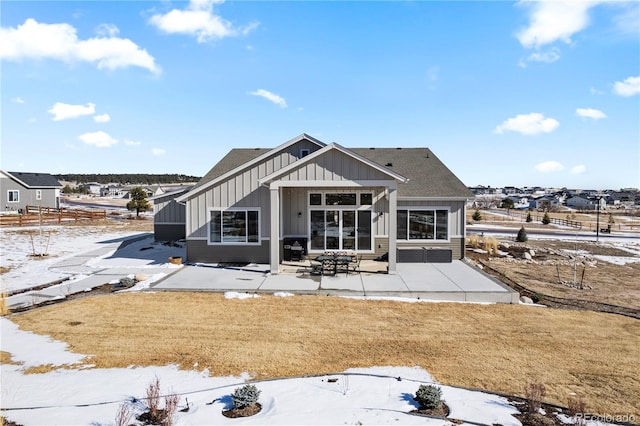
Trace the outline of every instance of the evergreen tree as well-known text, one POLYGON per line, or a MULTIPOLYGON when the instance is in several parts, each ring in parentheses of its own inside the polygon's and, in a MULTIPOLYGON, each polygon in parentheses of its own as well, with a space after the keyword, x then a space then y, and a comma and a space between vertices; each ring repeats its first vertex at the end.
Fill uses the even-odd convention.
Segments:
POLYGON ((146 199, 146 194, 144 190, 140 187, 135 187, 130 191, 130 195, 131 201, 127 202, 126 208, 131 211, 136 210, 136 216, 138 217, 140 212, 146 211, 150 208, 150 204, 146 199))
POLYGON ((533 218, 532 220, 531 212, 527 212, 526 221, 528 223, 532 222, 533 218))
POLYGON ((502 208, 509 209, 513 209, 515 205, 514 206, 514 201, 510 198, 505 198, 502 202, 500 207, 502 208))
POLYGON ((545 213, 542 220, 542 224, 547 225, 551 222, 550 218, 547 212, 545 212, 545 213))
POLYGON ((482 218, 482 216, 479 210, 476 210, 472 216, 472 219, 476 221, 480 221, 482 218))
POLYGON ((516 237, 516 242, 525 242, 529 239, 528 238, 526 231, 524 227, 521 227, 516 237))

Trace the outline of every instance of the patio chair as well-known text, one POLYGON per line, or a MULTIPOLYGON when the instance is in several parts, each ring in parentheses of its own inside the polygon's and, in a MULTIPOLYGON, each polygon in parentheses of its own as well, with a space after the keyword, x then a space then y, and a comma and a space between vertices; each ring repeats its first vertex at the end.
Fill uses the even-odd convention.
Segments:
POLYGON ((354 256, 352 261, 348 266, 347 273, 352 272, 356 273, 360 273, 360 263, 362 259, 362 255, 357 255, 355 256, 354 256))

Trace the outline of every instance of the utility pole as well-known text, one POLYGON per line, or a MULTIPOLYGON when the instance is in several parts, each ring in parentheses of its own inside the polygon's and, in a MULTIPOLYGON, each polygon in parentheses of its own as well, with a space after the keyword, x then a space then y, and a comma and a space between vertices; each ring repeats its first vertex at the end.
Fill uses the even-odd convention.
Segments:
POLYGON ((599 225, 600 205, 602 197, 600 196, 598 199, 596 208, 597 210, 597 216, 596 235, 596 243, 600 242, 599 241, 599 234, 600 230, 599 225))

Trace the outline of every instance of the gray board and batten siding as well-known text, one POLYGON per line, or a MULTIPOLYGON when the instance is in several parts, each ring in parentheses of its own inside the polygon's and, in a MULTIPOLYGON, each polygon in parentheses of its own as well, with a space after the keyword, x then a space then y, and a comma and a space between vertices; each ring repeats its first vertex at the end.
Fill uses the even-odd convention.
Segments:
POLYGON ((176 201, 176 198, 190 190, 190 186, 184 188, 153 197, 148 200, 153 201, 154 223, 154 236, 156 241, 175 241, 185 239, 185 234, 186 208, 184 204, 176 201))
POLYGON ((13 213, 25 212, 26 206, 60 208, 60 190, 62 186, 55 177, 47 173, 11 172, 0 171, 0 204, 2 212, 13 213), (9 199, 11 193, 12 199, 17 194, 19 200, 9 199))

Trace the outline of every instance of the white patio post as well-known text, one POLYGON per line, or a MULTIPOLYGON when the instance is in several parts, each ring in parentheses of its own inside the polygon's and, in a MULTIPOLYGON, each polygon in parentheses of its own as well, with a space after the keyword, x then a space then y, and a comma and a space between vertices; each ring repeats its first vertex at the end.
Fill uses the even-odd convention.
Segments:
POLYGON ((275 186, 271 186, 270 189, 270 272, 273 274, 279 274, 279 257, 280 253, 279 232, 279 212, 280 200, 279 187, 275 186))
POLYGON ((389 249, 388 256, 388 274, 396 274, 397 242, 397 190, 395 186, 388 188, 389 194, 389 198, 388 203, 389 207, 388 218, 389 228, 387 233, 389 238, 388 245, 389 249))

